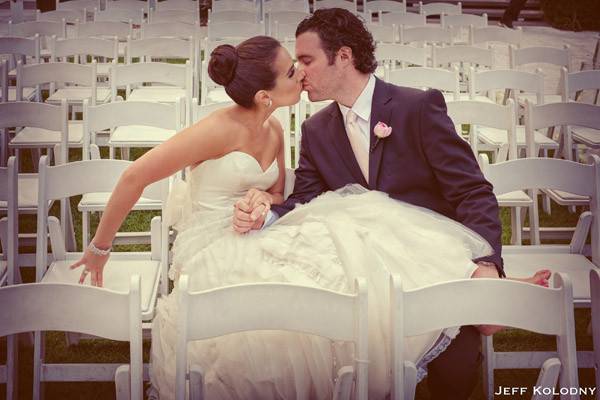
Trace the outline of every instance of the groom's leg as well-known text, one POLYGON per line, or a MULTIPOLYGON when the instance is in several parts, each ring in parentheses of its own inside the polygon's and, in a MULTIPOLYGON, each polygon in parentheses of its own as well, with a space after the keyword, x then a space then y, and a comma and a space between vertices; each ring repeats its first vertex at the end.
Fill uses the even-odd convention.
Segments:
POLYGON ((446 400, 464 400, 468 399, 478 381, 481 362, 481 357, 480 348, 481 342, 479 330, 472 326, 463 326, 458 336, 453 340, 448 348, 428 365, 428 374, 427 379, 429 392, 433 400, 443 399, 446 400))

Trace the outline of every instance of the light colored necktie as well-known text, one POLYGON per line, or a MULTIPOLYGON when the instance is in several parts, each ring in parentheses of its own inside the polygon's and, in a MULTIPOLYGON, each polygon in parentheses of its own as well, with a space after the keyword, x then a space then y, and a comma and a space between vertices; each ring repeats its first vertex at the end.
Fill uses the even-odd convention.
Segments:
POLYGON ((365 145, 365 139, 360 127, 357 122, 357 114, 351 110, 349 110, 346 117, 346 130, 353 152, 365 179, 368 184, 369 178, 368 172, 369 162, 368 145, 365 145))

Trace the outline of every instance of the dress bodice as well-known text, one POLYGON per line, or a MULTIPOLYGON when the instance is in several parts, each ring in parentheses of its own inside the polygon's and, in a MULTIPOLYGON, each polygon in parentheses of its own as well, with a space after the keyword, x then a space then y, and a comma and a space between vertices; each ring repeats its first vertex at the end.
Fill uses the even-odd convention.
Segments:
POLYGON ((204 161, 187 173, 186 183, 179 181, 172 186, 167 207, 168 220, 172 224, 185 220, 191 213, 218 211, 233 211, 233 206, 235 202, 246 194, 249 189, 254 188, 266 190, 276 182, 279 174, 277 160, 274 160, 264 171, 256 159, 249 154, 241 151, 232 151, 219 158, 204 161))

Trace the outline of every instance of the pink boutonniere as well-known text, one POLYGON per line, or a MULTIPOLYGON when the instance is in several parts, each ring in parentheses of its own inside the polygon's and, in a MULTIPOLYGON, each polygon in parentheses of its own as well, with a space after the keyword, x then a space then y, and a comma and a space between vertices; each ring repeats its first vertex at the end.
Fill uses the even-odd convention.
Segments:
POLYGON ((374 129, 374 133, 377 138, 375 142, 370 150, 371 152, 374 151, 375 147, 376 147, 380 140, 384 139, 391 135, 392 131, 392 127, 388 126, 384 123, 383 122, 379 122, 375 125, 374 129))

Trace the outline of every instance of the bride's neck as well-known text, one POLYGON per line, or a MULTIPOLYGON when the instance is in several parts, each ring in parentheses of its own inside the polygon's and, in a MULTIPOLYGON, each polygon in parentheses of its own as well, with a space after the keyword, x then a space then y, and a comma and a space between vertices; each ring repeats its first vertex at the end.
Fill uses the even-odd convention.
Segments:
POLYGON ((271 115, 274 110, 273 108, 266 108, 264 107, 248 109, 240 106, 237 106, 234 110, 235 114, 243 124, 249 128, 253 133, 259 133, 262 129, 265 123, 271 115))

